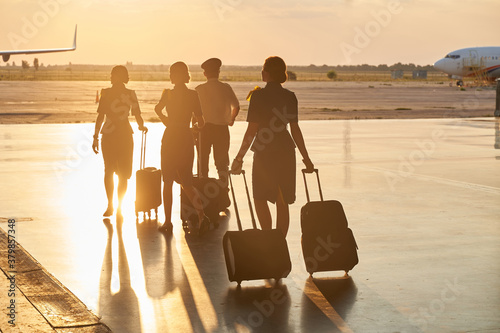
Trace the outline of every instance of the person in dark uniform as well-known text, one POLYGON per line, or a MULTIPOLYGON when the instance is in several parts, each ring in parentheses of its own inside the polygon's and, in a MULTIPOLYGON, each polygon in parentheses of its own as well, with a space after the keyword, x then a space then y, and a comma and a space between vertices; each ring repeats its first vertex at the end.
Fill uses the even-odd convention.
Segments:
POLYGON ((118 175, 118 185, 117 189, 118 195, 118 214, 121 214, 121 207, 124 196, 127 189, 127 185, 132 173, 133 147, 133 131, 128 118, 130 110, 135 117, 141 131, 147 131, 142 118, 140 109, 135 91, 126 88, 125 85, 129 80, 128 72, 126 67, 120 65, 113 68, 111 72, 111 79, 112 87, 108 88, 102 89, 97 112, 98 114, 95 125, 95 130, 92 147, 96 155, 99 151, 99 133, 103 134, 101 146, 104 162, 105 169, 104 174, 104 182, 108 203, 104 216, 111 216, 114 211, 113 203, 114 183, 113 177, 115 173, 118 175))
POLYGON ((305 165, 308 172, 313 172, 314 166, 308 155, 301 130, 298 124, 298 102, 294 93, 282 87, 287 78, 285 62, 279 57, 270 57, 265 60, 262 72, 262 80, 267 83, 264 88, 254 90, 251 95, 247 118, 248 126, 238 153, 231 166, 231 170, 234 174, 242 171, 243 158, 250 147, 254 153, 252 173, 252 182, 253 194, 257 215, 262 229, 272 229, 272 220, 268 202, 275 203, 277 220, 276 226, 286 237, 289 226, 289 205, 295 201, 296 179, 296 170, 295 147, 297 147, 302 156, 305 165), (290 127, 290 133, 287 128, 288 123, 290 127))
POLYGON ((190 77, 187 65, 182 62, 176 62, 170 66, 170 80, 174 85, 174 89, 165 89, 162 94, 161 99, 155 107, 155 111, 162 122, 166 126, 162 140, 161 153, 161 166, 164 184, 163 194, 165 215, 166 220, 159 230, 171 232, 173 227, 171 220, 172 202, 172 187, 174 181, 180 184, 196 210, 199 218, 199 233, 203 233, 208 229, 209 221, 205 215, 199 194, 193 185, 193 176, 192 172, 194 156, 194 144, 192 131, 190 126, 193 116, 195 125, 200 130, 204 125, 204 120, 197 92, 187 88, 186 84, 189 83, 190 77), (167 116, 161 112, 165 107, 167 116))
POLYGON ((239 101, 230 85, 219 80, 220 68, 222 64, 221 60, 217 58, 210 58, 204 62, 201 66, 208 81, 195 87, 199 96, 204 118, 206 123, 201 133, 200 152, 201 168, 200 172, 202 177, 208 177, 209 169, 209 159, 212 146, 215 164, 220 179, 227 187, 227 175, 230 161, 229 156, 230 139, 229 126, 233 125, 240 109, 239 101))

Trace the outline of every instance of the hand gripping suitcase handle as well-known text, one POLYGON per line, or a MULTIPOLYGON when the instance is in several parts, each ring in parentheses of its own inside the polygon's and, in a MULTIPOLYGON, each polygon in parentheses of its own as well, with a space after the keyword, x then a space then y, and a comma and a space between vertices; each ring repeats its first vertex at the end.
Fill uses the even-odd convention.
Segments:
MULTIPOLYGON (((243 176, 245 187, 248 203, 250 210, 251 217, 252 223, 254 229, 257 229, 257 227, 252 204, 246 179, 245 172, 246 171, 242 170, 241 173, 243 176)), ((230 183, 231 190, 237 221, 239 231, 243 230, 241 221, 239 213, 234 190, 232 181, 231 172, 229 172, 228 176, 230 183)))
POLYGON ((319 176, 319 171, 318 169, 314 169, 313 172, 307 172, 307 169, 302 169, 302 172, 305 186, 305 190, 306 194, 307 202, 310 202, 310 198, 307 184, 306 177, 306 173, 316 173, 316 176, 318 184, 319 193, 321 201, 323 201, 323 198, 321 186, 319 176))

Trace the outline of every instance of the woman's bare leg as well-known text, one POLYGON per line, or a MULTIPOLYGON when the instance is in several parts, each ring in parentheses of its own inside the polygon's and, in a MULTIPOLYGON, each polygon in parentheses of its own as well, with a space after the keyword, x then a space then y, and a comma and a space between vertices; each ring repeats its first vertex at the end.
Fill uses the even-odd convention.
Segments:
POLYGON ((268 230, 272 229, 272 219, 270 211, 267 200, 256 199, 254 200, 255 204, 255 207, 258 219, 261 226, 262 230, 268 230))
POLYGON ((277 218, 277 229, 279 229, 284 233, 282 234, 286 237, 289 227, 289 222, 290 218, 289 213, 289 205, 284 201, 283 196, 280 189, 276 204, 277 218))
POLYGON ((118 207, 117 211, 121 211, 123 200, 124 197, 127 189, 128 183, 128 179, 124 177, 120 177, 119 175, 118 182, 117 192, 118 198, 118 207))
POLYGON ((163 186, 163 202, 165 218, 165 222, 159 227, 159 230, 162 231, 172 232, 173 228, 173 226, 171 220, 173 198, 172 191, 173 184, 173 180, 164 179, 163 186))
POLYGON ((108 203, 107 208, 103 216, 110 216, 112 215, 114 210, 113 205, 114 183, 114 173, 112 172, 106 172, 105 170, 104 179, 104 184, 108 203))

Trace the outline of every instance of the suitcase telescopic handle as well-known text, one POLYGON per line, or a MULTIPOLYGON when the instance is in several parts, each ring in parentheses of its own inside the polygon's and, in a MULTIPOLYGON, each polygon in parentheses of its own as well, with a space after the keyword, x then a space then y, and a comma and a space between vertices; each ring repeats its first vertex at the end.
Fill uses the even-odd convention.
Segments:
POLYGON ((312 172, 308 172, 307 169, 302 169, 302 172, 305 186, 305 190, 306 194, 307 202, 310 202, 310 198, 307 184, 306 177, 306 173, 316 173, 316 176, 318 184, 319 193, 321 201, 323 201, 323 196, 320 182, 319 175, 319 171, 318 169, 314 169, 312 172))
POLYGON ((140 168, 141 170, 145 168, 145 163, 146 145, 146 131, 142 131, 141 142, 141 149, 140 164, 140 168))
MULTIPOLYGON (((251 200, 244 170, 242 170, 241 173, 243 177, 247 199, 250 211, 253 229, 257 229, 257 227, 255 217, 251 200)), ((239 231, 243 230, 241 221, 238 208, 234 190, 232 180, 231 174, 235 174, 230 172, 229 171, 229 175, 228 175, 230 183, 231 190, 236 216, 239 231)))
POLYGON ((197 144, 195 145, 197 156, 197 173, 198 177, 202 178, 201 169, 201 151, 202 147, 201 143, 202 139, 201 129, 198 129, 198 133, 197 144))

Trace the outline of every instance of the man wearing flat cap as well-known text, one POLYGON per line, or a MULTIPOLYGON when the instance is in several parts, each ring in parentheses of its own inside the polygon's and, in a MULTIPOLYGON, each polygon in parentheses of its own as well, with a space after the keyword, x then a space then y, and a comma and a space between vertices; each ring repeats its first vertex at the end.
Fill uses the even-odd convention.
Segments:
POLYGON ((227 181, 229 165, 229 152, 230 141, 229 126, 233 125, 240 108, 239 102, 233 90, 229 84, 221 82, 219 79, 220 68, 222 64, 221 60, 217 58, 210 58, 201 65, 208 82, 201 84, 195 88, 198 93, 205 121, 205 125, 201 132, 200 156, 201 166, 200 172, 202 177, 208 177, 210 152, 213 146, 214 159, 220 180, 227 186, 227 181))

